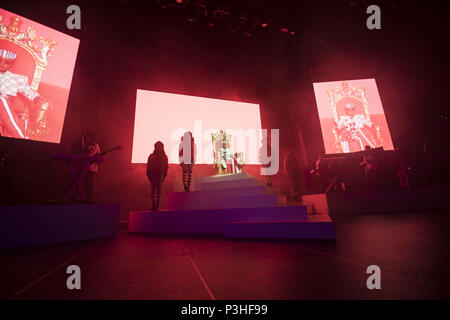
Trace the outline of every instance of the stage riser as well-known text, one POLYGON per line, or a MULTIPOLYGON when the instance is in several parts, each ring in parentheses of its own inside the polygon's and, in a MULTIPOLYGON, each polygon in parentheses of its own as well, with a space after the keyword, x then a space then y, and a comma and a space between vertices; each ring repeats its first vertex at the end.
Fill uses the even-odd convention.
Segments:
POLYGON ((275 195, 251 195, 249 196, 244 196, 221 199, 218 205, 218 209, 235 208, 241 208, 264 207, 273 207, 279 205, 286 205, 286 200, 285 196, 279 195, 281 196, 275 195))
POLYGON ((333 222, 323 222, 291 221, 289 222, 277 222, 255 223, 234 223, 226 224, 224 235, 231 238, 250 238, 273 239, 327 239, 332 240, 336 238, 333 222))
POLYGON ((220 199, 231 197, 253 195, 264 195, 265 193, 264 186, 251 186, 249 187, 243 187, 218 190, 206 190, 187 192, 183 192, 169 193, 167 200, 167 210, 188 210, 217 208, 220 201, 220 199))
POLYGON ((193 184, 194 190, 205 190, 224 189, 245 187, 249 187, 253 186, 262 185, 262 183, 254 177, 248 174, 244 173, 239 173, 239 174, 216 176, 204 177, 200 177, 195 179, 193 184))
POLYGON ((130 232, 146 233, 144 232, 155 233, 211 233, 224 234, 225 223, 236 221, 253 221, 282 220, 290 221, 307 220, 306 208, 303 206, 290 206, 288 207, 250 208, 244 208, 220 210, 187 211, 165 212, 130 212, 129 227, 130 232))
POLYGON ((450 188, 430 188, 428 189, 392 190, 366 192, 319 194, 303 196, 303 204, 308 207, 308 211, 312 211, 333 216, 334 215, 356 214, 363 213, 381 213, 441 209, 450 208, 450 188))
POLYGON ((243 187, 247 186, 248 187, 260 185, 262 185, 263 184, 258 181, 257 181, 249 179, 241 179, 243 180, 235 181, 213 182, 207 183, 203 183, 201 186, 201 190, 208 190, 223 189, 227 189, 243 187))
POLYGON ((285 195, 279 195, 274 189, 263 186, 254 186, 250 187, 245 187, 226 189, 206 190, 187 192, 168 193, 167 208, 169 210, 195 210, 214 209, 237 208, 262 207, 271 207, 279 205, 286 205, 286 199, 285 195))
POLYGON ((89 239, 115 236, 118 230, 120 211, 120 206, 115 204, 107 205, 41 205, 19 206, 0 206, 0 249, 33 246, 89 239))
POLYGON ((224 216, 220 214, 209 213, 207 216, 203 213, 177 214, 170 213, 162 215, 149 213, 150 212, 131 212, 129 222, 129 232, 136 233, 198 233, 219 234, 223 234, 224 216))

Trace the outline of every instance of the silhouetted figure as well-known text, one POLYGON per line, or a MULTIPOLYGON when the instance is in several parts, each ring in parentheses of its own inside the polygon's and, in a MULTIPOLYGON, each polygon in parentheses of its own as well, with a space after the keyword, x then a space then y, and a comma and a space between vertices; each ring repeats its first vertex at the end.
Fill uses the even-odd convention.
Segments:
POLYGON ((161 141, 155 142, 153 153, 149 155, 147 164, 147 168, 146 173, 148 178, 151 185, 152 210, 157 211, 159 207, 161 192, 162 184, 167 175, 168 167, 168 158, 164 150, 164 145, 161 141))
MULTIPOLYGON (((85 130, 81 135, 79 139, 72 145, 71 152, 73 154, 79 154, 92 156, 101 152, 99 144, 95 142, 95 138, 93 132, 89 130, 85 130)), ((86 199, 88 202, 92 202, 94 189, 93 187, 94 183, 94 176, 98 171, 98 164, 92 164, 88 173, 84 177, 81 183, 83 189, 86 193, 86 199)), ((79 196, 78 191, 77 192, 75 200, 77 200, 79 196)), ((79 171, 77 175, 81 175, 82 171, 79 171)))
POLYGON ((284 166, 285 172, 289 179, 291 188, 291 194, 292 198, 296 201, 300 201, 300 193, 299 189, 300 183, 300 177, 301 173, 300 168, 298 164, 298 162, 295 156, 292 152, 288 152, 288 153, 285 158, 284 162, 284 166))
POLYGON ((391 158, 394 162, 397 168, 397 174, 398 182, 401 188, 405 189, 409 189, 411 186, 409 176, 409 169, 408 158, 404 149, 403 147, 397 146, 391 153, 391 158))
MULTIPOLYGON (((372 154, 367 154, 363 156, 363 161, 359 164, 364 167, 364 170, 366 177, 368 188, 368 189, 372 190, 375 189, 376 178, 378 169, 378 164, 375 158, 372 154)), ((370 151, 371 147, 366 145, 365 150, 366 151, 370 151)))
POLYGON ((315 162, 314 168, 310 171, 311 177, 313 181, 314 187, 316 193, 322 193, 332 180, 332 179, 329 175, 329 166, 325 163, 324 165, 323 157, 322 153, 318 154, 317 159, 315 162))
POLYGON ((180 164, 182 168, 182 174, 183 184, 185 192, 190 192, 190 187, 192 180, 192 174, 196 158, 196 146, 191 132, 186 132, 182 138, 181 137, 181 142, 179 146, 179 158, 180 164), (191 143, 186 144, 191 150, 184 150, 185 145, 184 141, 188 141, 191 143), (185 157, 190 159, 184 159, 185 157))

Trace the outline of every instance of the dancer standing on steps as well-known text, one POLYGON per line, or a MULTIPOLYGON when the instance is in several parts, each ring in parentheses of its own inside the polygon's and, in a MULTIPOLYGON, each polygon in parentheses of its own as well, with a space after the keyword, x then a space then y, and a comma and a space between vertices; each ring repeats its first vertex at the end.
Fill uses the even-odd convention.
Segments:
POLYGON ((185 193, 190 191, 190 187, 192 180, 192 173, 194 165, 196 158, 196 146, 191 132, 186 132, 181 139, 179 147, 179 158, 180 164, 182 168, 182 176, 185 193))
POLYGON ((161 141, 155 142, 153 153, 149 155, 147 165, 147 169, 146 173, 151 185, 152 209, 153 211, 157 211, 159 207, 161 192, 162 184, 167 175, 168 167, 168 158, 164 150, 164 145, 161 141))

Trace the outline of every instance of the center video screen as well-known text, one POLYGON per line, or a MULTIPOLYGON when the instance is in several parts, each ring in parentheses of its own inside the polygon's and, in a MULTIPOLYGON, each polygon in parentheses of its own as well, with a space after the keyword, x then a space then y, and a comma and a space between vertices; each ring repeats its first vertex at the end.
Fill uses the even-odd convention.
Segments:
POLYGON ((315 83, 313 84, 326 154, 348 153, 362 151, 368 148, 374 148, 383 147, 384 150, 393 150, 393 144, 375 79, 365 79, 361 80, 339 81, 315 83))
POLYGON ((149 155, 153 151, 155 142, 162 141, 170 163, 179 164, 178 150, 182 135, 187 131, 191 131, 195 140, 197 151, 196 164, 213 164, 213 147, 211 135, 223 130, 232 137, 230 145, 232 152, 243 152, 246 164, 259 164, 259 151, 262 139, 260 109, 259 104, 248 103, 208 98, 161 92, 142 90, 137 90, 136 108, 132 156, 132 163, 146 163, 149 155))
POLYGON ((58 143, 60 142, 68 100, 79 44, 79 40, 8 11, 0 9, 0 132, 1 136, 13 138, 58 143))

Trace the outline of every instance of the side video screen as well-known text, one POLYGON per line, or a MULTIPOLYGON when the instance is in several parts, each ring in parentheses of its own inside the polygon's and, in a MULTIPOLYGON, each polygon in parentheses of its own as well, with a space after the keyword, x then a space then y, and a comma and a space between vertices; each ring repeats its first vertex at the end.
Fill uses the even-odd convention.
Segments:
POLYGON ((79 44, 79 40, 10 12, 0 9, 0 134, 7 137, 57 143, 60 141, 79 44))
POLYGON ((368 147, 373 148, 382 147, 386 150, 393 150, 393 144, 389 130, 375 79, 366 79, 362 80, 342 81, 315 83, 313 84, 319 116, 326 154, 345 153, 363 151, 368 147))

